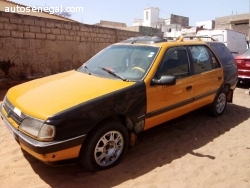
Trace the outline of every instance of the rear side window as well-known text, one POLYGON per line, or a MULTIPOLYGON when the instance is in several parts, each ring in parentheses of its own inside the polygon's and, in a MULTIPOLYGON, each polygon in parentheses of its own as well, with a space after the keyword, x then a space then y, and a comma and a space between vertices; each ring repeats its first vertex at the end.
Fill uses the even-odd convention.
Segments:
POLYGON ((223 44, 218 44, 219 43, 215 44, 209 44, 216 53, 222 63, 224 67, 229 66, 235 63, 234 57, 233 56, 227 47, 223 44))
POLYGON ((205 46, 197 45, 198 46, 194 45, 195 46, 190 46, 188 47, 191 53, 191 55, 193 62, 193 66, 195 74, 198 74, 203 72, 212 70, 213 69, 218 67, 218 63, 214 57, 211 51, 205 46))

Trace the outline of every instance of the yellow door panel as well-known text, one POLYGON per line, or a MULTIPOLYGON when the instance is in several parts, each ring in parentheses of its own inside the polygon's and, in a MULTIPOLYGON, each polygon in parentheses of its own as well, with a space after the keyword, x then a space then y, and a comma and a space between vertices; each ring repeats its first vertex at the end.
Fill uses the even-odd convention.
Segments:
POLYGON ((174 118, 184 114, 192 110, 192 77, 188 77, 181 79, 177 80, 176 85, 170 86, 150 86, 147 90, 147 116, 145 124, 145 129, 148 129, 154 126, 174 118))
POLYGON ((195 109, 196 109, 205 105, 212 103, 219 89, 223 82, 223 76, 222 78, 223 73, 221 72, 224 71, 220 68, 216 69, 214 69, 210 71, 204 72, 193 76, 193 94, 194 100, 193 104, 195 109))

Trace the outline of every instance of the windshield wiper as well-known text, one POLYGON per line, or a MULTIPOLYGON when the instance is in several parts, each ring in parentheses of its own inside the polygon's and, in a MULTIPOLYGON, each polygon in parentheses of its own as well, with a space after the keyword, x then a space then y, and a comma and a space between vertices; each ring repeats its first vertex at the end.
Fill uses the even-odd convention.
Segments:
POLYGON ((129 81, 129 80, 117 74, 112 70, 108 69, 110 68, 101 67, 97 67, 109 73, 110 74, 111 74, 117 77, 118 78, 119 78, 124 81, 129 81))
POLYGON ((84 67, 87 73, 87 74, 91 75, 91 73, 89 71, 87 66, 86 65, 82 66, 84 67))

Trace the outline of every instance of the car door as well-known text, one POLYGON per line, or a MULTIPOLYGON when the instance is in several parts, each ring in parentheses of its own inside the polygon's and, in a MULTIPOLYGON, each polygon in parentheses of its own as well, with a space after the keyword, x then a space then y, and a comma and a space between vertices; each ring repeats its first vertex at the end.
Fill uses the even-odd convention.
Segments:
POLYGON ((165 75, 171 75, 176 77, 176 84, 172 85, 150 85, 147 89, 147 105, 146 114, 145 129, 147 129, 164 122, 184 114, 192 110, 192 86, 192 78, 190 74, 190 70, 188 54, 186 47, 174 47, 167 49, 161 62, 154 76, 154 79, 159 79, 165 75))
POLYGON ((192 84, 193 100, 194 100, 193 105, 194 108, 198 108, 208 104, 212 103, 215 97, 223 82, 223 70, 218 61, 215 57, 210 49, 205 45, 189 45, 188 49, 190 53, 191 68, 193 76, 192 84))

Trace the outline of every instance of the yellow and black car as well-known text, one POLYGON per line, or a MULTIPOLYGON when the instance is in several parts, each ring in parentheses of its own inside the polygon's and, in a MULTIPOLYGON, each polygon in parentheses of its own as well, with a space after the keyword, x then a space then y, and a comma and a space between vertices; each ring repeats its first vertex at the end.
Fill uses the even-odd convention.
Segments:
POLYGON ((233 57, 223 43, 215 42, 207 42, 196 40, 188 41, 181 38, 176 41, 168 41, 160 37, 135 37, 107 47, 77 69, 27 82, 16 86, 9 89, 0 107, 0 114, 10 132, 23 149, 39 160, 49 164, 57 164, 68 160, 77 159, 90 171, 95 171, 110 168, 118 163, 127 149, 131 135, 140 133, 140 132, 204 106, 210 105, 211 112, 216 116, 221 115, 225 109, 227 102, 232 102, 233 92, 237 83, 237 67, 233 57))

